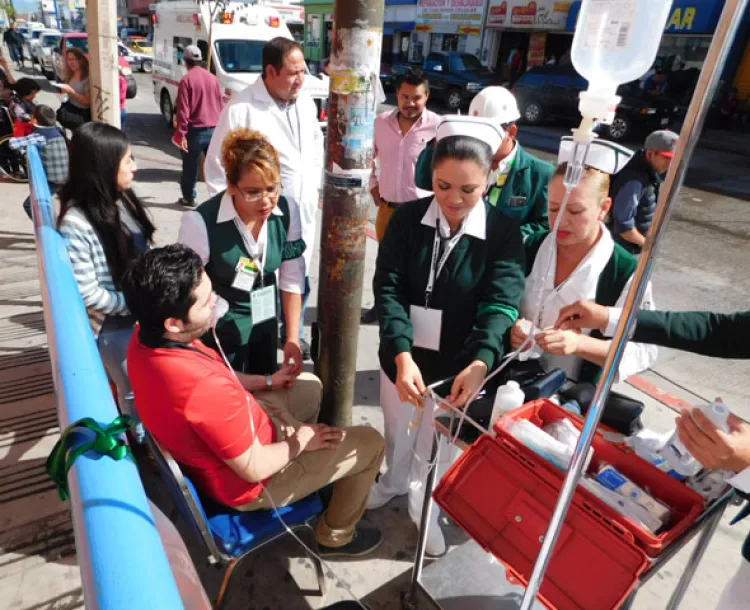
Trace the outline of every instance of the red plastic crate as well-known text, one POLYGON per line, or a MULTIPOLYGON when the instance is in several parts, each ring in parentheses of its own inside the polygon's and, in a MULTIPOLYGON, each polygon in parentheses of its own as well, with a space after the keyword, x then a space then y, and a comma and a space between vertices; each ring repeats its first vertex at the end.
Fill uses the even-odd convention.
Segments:
MULTIPOLYGON (((560 492, 540 475, 541 466, 538 460, 528 459, 504 439, 495 439, 484 435, 464 453, 443 478, 434 493, 434 498, 444 511, 481 545, 506 566, 509 578, 527 585, 560 492)), ((619 607, 636 585, 638 578, 648 565, 648 559, 644 552, 635 546, 631 533, 583 506, 573 502, 570 508, 541 587, 539 599, 546 607, 555 610, 611 610, 619 607)))
MULTIPOLYGON (((699 518, 705 507, 705 501, 699 494, 671 476, 641 458, 626 445, 613 443, 597 432, 593 441, 594 456, 589 470, 594 473, 601 462, 609 463, 624 475, 672 509, 672 517, 666 529, 655 535, 630 520, 582 487, 577 487, 576 496, 579 502, 585 502, 606 517, 632 532, 638 545, 651 557, 656 557, 673 540, 685 531, 699 518)), ((537 454, 517 440, 502 427, 511 419, 527 419, 539 427, 561 419, 569 419, 579 430, 583 428, 583 419, 568 412, 549 400, 541 399, 527 404, 502 416, 494 428, 498 436, 506 439, 524 455, 533 460, 539 459, 537 454)), ((542 476, 554 487, 559 489, 566 474, 547 461, 540 458, 542 476)))

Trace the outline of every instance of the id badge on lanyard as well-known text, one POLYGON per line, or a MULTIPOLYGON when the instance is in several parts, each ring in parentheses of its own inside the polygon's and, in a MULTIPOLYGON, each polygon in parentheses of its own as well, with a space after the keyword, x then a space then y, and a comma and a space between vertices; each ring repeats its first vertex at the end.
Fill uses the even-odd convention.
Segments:
MULTIPOLYGON (((268 233, 266 228, 266 235, 260 260, 241 257, 237 264, 235 276, 232 287, 250 293, 251 303, 251 313, 254 325, 276 317, 276 298, 275 285, 264 286, 264 277, 268 243, 268 233), (260 286, 256 288, 255 283, 260 275, 260 286)), ((242 228, 235 217, 235 222, 248 252, 252 249, 242 228)))
POLYGON ((434 351, 439 351, 442 326, 442 311, 430 308, 429 305, 435 282, 443 269, 450 254, 457 244, 463 233, 463 228, 448 242, 442 255, 439 258, 440 241, 439 220, 436 226, 431 263, 427 286, 425 292, 425 306, 419 306, 411 305, 410 310, 410 318, 412 325, 414 346, 434 351))

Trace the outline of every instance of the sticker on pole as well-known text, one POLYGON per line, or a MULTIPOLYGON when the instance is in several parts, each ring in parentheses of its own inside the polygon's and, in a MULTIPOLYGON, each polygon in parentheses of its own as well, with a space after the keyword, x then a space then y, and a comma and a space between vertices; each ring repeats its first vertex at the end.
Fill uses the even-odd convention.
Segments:
POLYGON ((352 189, 360 189, 365 187, 366 183, 365 177, 361 175, 346 173, 335 173, 328 171, 326 172, 325 181, 326 184, 337 188, 352 189))
POLYGON ((637 9, 637 0, 590 0, 584 36, 584 48, 589 49, 607 50, 612 51, 624 49, 628 47, 637 9))

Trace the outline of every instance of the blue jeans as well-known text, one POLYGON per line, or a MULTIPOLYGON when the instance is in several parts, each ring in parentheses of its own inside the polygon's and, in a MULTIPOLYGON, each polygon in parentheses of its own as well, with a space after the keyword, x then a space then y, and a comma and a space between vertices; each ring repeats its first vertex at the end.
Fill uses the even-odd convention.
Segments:
POLYGON ((180 184, 183 199, 192 200, 195 198, 199 159, 202 151, 206 155, 214 131, 214 127, 208 128, 197 128, 189 127, 186 137, 188 145, 188 153, 182 152, 182 171, 180 184))
POLYGON ((121 124, 121 131, 125 132, 127 123, 127 119, 128 115, 126 108, 122 108, 120 112, 121 124))
MULTIPOLYGON (((300 339, 304 339, 304 325, 306 309, 311 290, 310 287, 310 279, 308 275, 305 279, 305 290, 303 296, 300 320, 300 339)), ((283 315, 280 330, 280 339, 283 349, 283 345, 286 341, 286 324, 283 315)))
POLYGON ((121 316, 107 316, 98 337, 97 343, 102 362, 109 376, 117 388, 118 400, 118 405, 121 413, 129 415, 139 424, 140 420, 136 411, 133 391, 127 373, 127 362, 126 358, 128 346, 133 332, 134 318, 121 316))

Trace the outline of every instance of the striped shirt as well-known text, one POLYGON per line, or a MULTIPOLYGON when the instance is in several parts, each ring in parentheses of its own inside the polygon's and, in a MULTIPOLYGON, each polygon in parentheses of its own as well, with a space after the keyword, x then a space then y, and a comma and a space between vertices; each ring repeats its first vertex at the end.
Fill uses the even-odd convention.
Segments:
MULTIPOLYGON (((81 210, 72 206, 66 213, 59 228, 64 239, 79 291, 87 311, 94 335, 97 338, 107 314, 123 316, 130 314, 123 293, 116 288, 112 277, 103 246, 94 228, 81 210)), ((120 211, 122 217, 127 213, 121 206, 120 211)))

